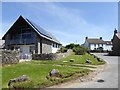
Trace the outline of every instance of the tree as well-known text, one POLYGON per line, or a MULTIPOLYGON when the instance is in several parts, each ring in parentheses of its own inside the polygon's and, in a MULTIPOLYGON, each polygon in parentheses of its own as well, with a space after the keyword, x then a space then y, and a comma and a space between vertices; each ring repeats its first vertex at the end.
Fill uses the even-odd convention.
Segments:
POLYGON ((67 45, 64 47, 68 49, 73 49, 74 45, 74 43, 72 43, 67 45))
POLYGON ((74 51, 76 55, 84 55, 85 53, 89 53, 89 48, 79 45, 81 44, 76 44, 72 43, 65 46, 66 47, 61 47, 60 51, 63 52, 67 52, 68 49, 72 49, 73 51, 73 53, 74 51))

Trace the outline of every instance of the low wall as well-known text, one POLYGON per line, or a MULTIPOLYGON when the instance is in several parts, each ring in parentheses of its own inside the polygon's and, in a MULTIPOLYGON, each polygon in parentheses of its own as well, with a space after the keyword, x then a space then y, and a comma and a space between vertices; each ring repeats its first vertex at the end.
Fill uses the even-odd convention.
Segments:
POLYGON ((65 53, 58 53, 44 54, 33 54, 32 56, 32 60, 58 60, 65 57, 69 56, 71 52, 71 50, 69 50, 65 53))
POLYGON ((3 50, 1 51, 2 53, 2 65, 9 64, 14 64, 19 63, 20 58, 19 57, 19 51, 15 51, 7 50, 3 50))

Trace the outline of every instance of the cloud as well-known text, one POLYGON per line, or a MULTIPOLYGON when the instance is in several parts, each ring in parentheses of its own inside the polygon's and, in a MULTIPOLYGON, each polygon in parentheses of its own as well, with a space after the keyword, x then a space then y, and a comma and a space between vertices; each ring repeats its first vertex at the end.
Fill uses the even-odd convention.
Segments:
MULTIPOLYGON (((109 29, 111 29, 110 26, 103 26, 97 25, 87 21, 83 16, 84 12, 83 10, 76 8, 69 7, 62 5, 62 3, 42 2, 43 3, 38 2, 40 3, 21 3, 27 8, 23 9, 26 10, 26 15, 32 17, 35 15, 36 21, 36 22, 40 22, 42 17, 43 18, 46 20, 47 26, 45 26, 46 28, 46 30, 48 30, 53 33, 54 33, 57 38, 64 44, 72 42, 75 42, 76 40, 80 43, 82 43, 84 42, 84 38, 85 36, 92 37, 99 37, 107 34, 109 29), (49 16, 49 18, 47 18, 51 20, 47 20, 44 16, 47 16, 45 15, 49 16), (28 11, 34 13, 28 13, 28 11), (53 24, 53 25, 50 24, 54 23, 53 24), (32 11, 29 11, 30 10, 32 11), (34 12, 35 11, 37 12, 34 12), (43 17, 42 16, 43 14, 43 17)), ((5 25, 7 26, 7 22, 5 25)))
MULTIPOLYGON (((112 30, 110 26, 103 26, 97 25, 87 21, 81 14, 85 12, 79 9, 68 8, 64 7, 61 5, 59 5, 55 3, 45 3, 44 10, 44 12, 46 12, 50 15, 57 18, 60 23, 59 24, 61 23, 61 27, 55 31, 54 29, 56 28, 52 27, 49 28, 55 28, 53 29, 55 33, 58 32, 60 32, 58 33, 67 37, 76 38, 77 38, 81 36, 86 36, 84 35, 88 36, 93 37, 91 36, 95 37, 99 37, 108 33, 109 30, 112 30)), ((37 6, 36 7, 37 9, 37 6)))

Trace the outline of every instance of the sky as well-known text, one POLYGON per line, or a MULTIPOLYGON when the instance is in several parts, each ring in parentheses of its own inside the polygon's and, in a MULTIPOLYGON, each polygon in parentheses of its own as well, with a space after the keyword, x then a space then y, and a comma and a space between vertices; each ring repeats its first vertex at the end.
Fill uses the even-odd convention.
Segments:
POLYGON ((64 45, 71 43, 74 43, 83 44, 86 36, 89 38, 97 38, 101 37, 105 40, 111 41, 110 40, 112 39, 114 30, 116 27, 118 30, 118 3, 116 2, 2 2, 2 30, 0 33, 0 38, 2 38, 2 37, 8 30, 18 18, 21 15, 26 18, 27 18, 37 24, 44 29, 50 32, 64 45))

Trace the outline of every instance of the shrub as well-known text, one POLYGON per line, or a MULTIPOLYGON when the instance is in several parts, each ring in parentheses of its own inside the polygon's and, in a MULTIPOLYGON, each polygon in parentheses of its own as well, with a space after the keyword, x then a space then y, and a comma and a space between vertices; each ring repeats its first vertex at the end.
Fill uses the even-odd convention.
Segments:
POLYGON ((89 53, 89 49, 86 47, 81 46, 78 44, 77 44, 72 43, 65 46, 66 47, 61 47, 60 51, 63 52, 61 53, 67 52, 68 49, 72 49, 73 51, 73 53, 74 51, 76 55, 84 55, 85 53, 89 53))
POLYGON ((90 51, 88 47, 81 46, 84 48, 85 52, 90 53, 90 51))
POLYGON ((85 53, 89 53, 89 49, 86 47, 81 46, 79 45, 80 46, 76 45, 73 49, 73 51, 74 51, 76 55, 84 55, 85 53))
POLYGON ((74 45, 74 43, 72 43, 67 45, 64 47, 68 49, 73 49, 74 45))
POLYGON ((85 52, 84 48, 83 48, 79 46, 78 47, 74 47, 73 49, 73 53, 74 51, 76 55, 84 55, 85 53, 85 52))
POLYGON ((63 46, 60 48, 60 50, 62 53, 67 52, 68 49, 63 46))

